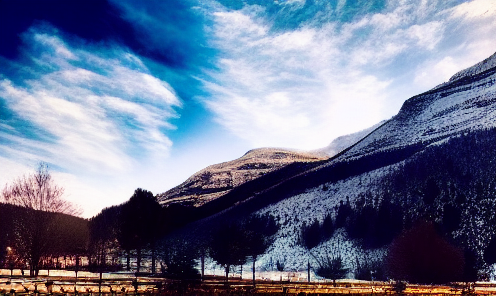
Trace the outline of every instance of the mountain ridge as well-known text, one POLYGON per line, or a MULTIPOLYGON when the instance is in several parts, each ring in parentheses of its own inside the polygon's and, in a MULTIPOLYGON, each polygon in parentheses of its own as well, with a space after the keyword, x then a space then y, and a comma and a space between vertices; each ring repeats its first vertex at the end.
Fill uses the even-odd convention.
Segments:
POLYGON ((194 174, 181 184, 163 193, 157 195, 159 203, 165 206, 176 203, 197 207, 201 206, 226 194, 238 186, 268 173, 279 169, 291 163, 323 161, 326 157, 308 152, 277 148, 258 148, 249 151, 239 158, 234 160, 208 166, 194 174))
MULTIPOLYGON (((308 251, 301 244, 300 229, 317 221, 322 222, 329 215, 336 220, 337 210, 344 202, 360 210, 360 204, 377 204, 386 199, 397 206, 405 206, 402 227, 408 227, 410 219, 424 215, 436 221, 443 221, 446 205, 457 205, 452 199, 467 195, 494 200, 490 195, 474 195, 478 182, 490 182, 484 187, 491 188, 495 185, 490 177, 494 171, 477 171, 477 167, 470 168, 473 172, 469 174, 462 164, 456 164, 456 159, 448 159, 457 155, 458 146, 466 142, 475 147, 485 142, 492 143, 496 141, 496 66, 473 75, 465 75, 409 99, 403 105, 398 114, 369 133, 360 140, 329 159, 304 165, 289 165, 243 184, 219 199, 201 206, 205 211, 202 219, 187 226, 188 238, 194 240, 207 236, 220 225, 247 218, 251 215, 269 215, 275 218, 280 228, 270 250, 260 259, 259 266, 265 266, 274 258, 285 258, 288 268, 297 270, 305 267, 308 261, 314 261, 317 255, 325 255, 326 250, 338 242, 345 249, 354 251, 349 254, 342 252, 344 263, 352 264, 360 244, 352 241, 346 229, 339 229, 333 237, 308 251), (429 186, 438 187, 440 193, 429 201, 425 192, 429 192, 429 186), (429 169, 430 164, 440 160, 435 155, 442 152, 446 160, 429 169), (427 174, 417 167, 428 167, 427 174), (451 184, 451 178, 461 183, 451 184), (404 171, 412 166, 414 171, 404 171), (416 181, 414 185, 402 185, 416 181)), ((482 231, 461 223, 458 232, 446 233, 475 254, 479 264, 483 264, 481 253, 488 243, 469 234, 482 231), (473 243, 464 243, 472 240, 478 241, 473 243)), ((467 167, 481 161, 477 157, 488 158, 486 169, 496 162, 490 151, 472 151, 473 155, 467 154, 464 161, 469 161, 467 167)), ((481 202, 465 203, 458 207, 480 207, 481 202)), ((384 251, 375 250, 379 261, 384 260, 384 251)), ((491 232, 485 231, 477 235, 487 240, 491 232)), ((475 210, 473 219, 484 219, 475 210)), ((464 151, 470 151, 469 147, 463 147, 464 151)), ((486 200, 481 204, 493 204, 486 200)))

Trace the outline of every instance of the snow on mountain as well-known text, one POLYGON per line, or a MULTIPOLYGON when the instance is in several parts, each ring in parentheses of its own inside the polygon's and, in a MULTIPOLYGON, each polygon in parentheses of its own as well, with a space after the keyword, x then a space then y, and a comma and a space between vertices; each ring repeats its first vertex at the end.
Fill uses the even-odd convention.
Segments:
POLYGON ((474 76, 490 69, 496 67, 496 53, 495 53, 486 59, 469 68, 462 70, 452 76, 449 80, 449 82, 450 82, 466 77, 474 76))
POLYGON ((362 130, 352 134, 341 136, 335 139, 326 147, 311 151, 310 152, 317 155, 323 155, 321 156, 331 157, 336 155, 340 152, 354 144, 366 136, 371 132, 387 121, 382 121, 370 127, 362 130))
POLYGON ((268 214, 274 216, 276 220, 282 226, 276 236, 275 241, 270 249, 261 259, 259 263, 261 268, 272 260, 283 258, 288 270, 295 271, 305 270, 309 260, 315 265, 314 256, 326 256, 326 247, 331 247, 336 244, 340 244, 341 255, 347 265, 352 265, 358 252, 351 242, 346 240, 345 234, 339 233, 332 239, 319 245, 310 254, 299 242, 300 232, 304 224, 308 225, 315 220, 322 222, 327 214, 333 213, 340 202, 345 202, 348 198, 353 201, 357 197, 379 186, 382 178, 397 166, 390 166, 333 183, 331 182, 309 190, 304 193, 293 196, 257 212, 258 215, 268 214))
MULTIPOLYGON (((335 158, 312 170, 316 174, 324 169, 379 153, 386 155, 391 151, 396 151, 409 147, 419 147, 420 151, 426 147, 443 143, 453 137, 457 137, 471 131, 492 128, 496 128, 496 54, 474 66, 455 74, 449 82, 407 100, 397 115, 374 130, 362 139, 335 158)), ((271 248, 257 264, 262 270, 270 261, 283 257, 289 270, 305 270, 308 261, 315 263, 315 256, 327 256, 330 249, 336 251, 336 244, 340 245, 338 250, 348 268, 352 266, 360 253, 356 246, 348 240, 344 234, 339 232, 330 240, 322 243, 309 252, 299 244, 299 237, 303 224, 317 220, 322 221, 327 214, 334 213, 337 205, 347 199, 353 202, 368 191, 374 191, 384 178, 399 168, 406 161, 400 161, 340 180, 327 182, 285 199, 258 211, 257 214, 269 214, 275 217, 281 227, 271 248)), ((333 151, 333 147, 339 147, 337 138, 336 143, 324 148, 333 153, 341 147, 333 151)), ((382 257, 385 250, 375 250, 375 256, 382 257)), ((350 144, 361 136, 345 138, 350 144)))
POLYGON ((411 98, 405 102, 398 114, 348 151, 337 161, 359 157, 369 154, 408 146, 421 143, 433 143, 461 133, 466 130, 473 130, 496 127, 496 88, 495 84, 496 78, 496 68, 485 69, 490 65, 494 65, 495 54, 483 64, 480 63, 459 73, 479 73, 474 76, 459 75, 459 79, 454 79, 440 87, 411 98))
MULTIPOLYGON (((305 271, 309 262, 315 267, 319 257, 342 256, 346 268, 353 268, 359 258, 366 256, 383 262, 386 247, 364 251, 355 241, 351 241, 343 228, 338 229, 332 238, 320 243, 309 251, 302 246, 300 234, 303 227, 316 220, 322 222, 327 215, 336 215, 336 207, 342 202, 349 200, 351 204, 369 194, 382 200, 389 189, 384 187, 385 182, 391 181, 391 176, 399 172, 408 164, 416 164, 417 157, 429 149, 465 136, 476 131, 489 129, 496 130, 496 70, 494 55, 479 64, 458 73, 449 81, 431 90, 411 98, 406 101, 397 115, 385 122, 356 134, 338 138, 327 147, 316 151, 335 156, 321 161, 312 154, 295 155, 297 160, 308 164, 292 166, 286 160, 281 164, 271 164, 275 155, 282 151, 270 151, 266 154, 253 151, 235 161, 209 167, 188 179, 178 191, 192 192, 185 188, 197 188, 201 190, 216 182, 233 182, 235 178, 223 176, 229 170, 231 175, 244 174, 249 166, 257 169, 235 191, 229 186, 218 187, 232 192, 222 197, 239 199, 239 201, 204 219, 192 223, 183 233, 191 238, 204 240, 216 226, 245 218, 251 214, 273 216, 280 228, 275 236, 275 241, 266 253, 256 261, 257 270, 274 270, 273 263, 277 260, 284 262, 286 271, 305 271), (212 174, 207 178, 200 178, 206 172, 212 174), (270 171, 258 171, 266 168, 270 171), (192 186, 187 183, 198 184, 192 186)), ((425 185, 413 184, 411 189, 416 192, 401 192, 421 204, 425 185)), ((493 171, 478 172, 476 166, 471 173, 488 175, 493 180, 493 171)), ((474 188, 466 187, 467 192, 460 191, 459 196, 474 196, 471 192, 474 188)), ((460 190, 461 184, 450 184, 449 191, 460 190)), ((436 206, 443 211, 445 201, 438 198, 436 206)), ((461 147, 449 146, 445 147, 448 152, 461 147)), ((466 179, 466 172, 459 171, 455 173, 466 179)), ((466 230, 459 228, 460 235, 466 230)), ((454 198, 448 194, 445 199, 454 198)), ((478 246, 478 252, 484 246, 478 246)))

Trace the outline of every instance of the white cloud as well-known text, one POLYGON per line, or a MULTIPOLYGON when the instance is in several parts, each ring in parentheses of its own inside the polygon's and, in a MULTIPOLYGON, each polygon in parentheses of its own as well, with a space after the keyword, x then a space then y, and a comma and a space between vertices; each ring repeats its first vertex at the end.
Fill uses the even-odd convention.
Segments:
POLYGON ((391 1, 383 12, 364 16, 354 22, 345 24, 331 23, 318 27, 304 25, 293 31, 279 31, 270 29, 271 22, 260 17, 260 6, 249 6, 237 11, 224 10, 213 13, 215 40, 213 45, 220 49, 221 57, 218 62, 219 72, 210 72, 212 79, 204 84, 213 95, 204 102, 215 114, 219 123, 238 136, 257 146, 279 146, 304 149, 318 148, 326 145, 335 137, 363 129, 395 114, 403 101, 444 81, 476 57, 482 59, 490 55, 495 48, 496 42, 488 33, 476 36, 459 32, 458 28, 463 27, 466 31, 483 30, 496 34, 496 26, 487 22, 483 25, 475 19, 452 21, 453 17, 466 18, 483 13, 495 23, 492 11, 493 4, 488 1, 474 1, 462 4, 453 9, 439 10, 440 2, 424 0, 416 3, 391 1), (474 43, 486 43, 486 48, 474 47, 474 43))
MULTIPOLYGON (((0 95, 6 100, 8 107, 20 117, 55 137, 55 142, 42 145, 46 155, 52 155, 51 162, 58 163, 64 167, 79 167, 101 173, 106 172, 110 174, 131 170, 137 160, 130 150, 137 149, 154 157, 159 153, 165 158, 172 143, 160 130, 164 128, 174 128, 168 121, 175 113, 172 107, 182 105, 171 88, 166 82, 151 76, 137 57, 132 57, 129 53, 123 52, 112 58, 101 57, 83 49, 71 49, 56 37, 35 33, 32 41, 45 50, 40 53, 30 53, 33 60, 42 68, 46 65, 57 65, 58 69, 40 75, 38 79, 25 81, 26 87, 20 87, 5 79, 0 82, 0 95), (122 59, 137 61, 132 69, 123 65, 122 59), (71 61, 77 61, 79 66, 72 65, 71 61)), ((17 139, 18 145, 23 148, 22 139, 17 139)))
POLYGON ((443 25, 442 22, 437 21, 433 21, 422 25, 414 25, 409 28, 407 33, 412 39, 416 39, 416 42, 419 47, 423 47, 430 50, 434 49, 440 40, 442 36, 442 29, 443 25))
POLYGON ((174 109, 182 104, 169 84, 151 75, 139 58, 123 50, 100 48, 99 54, 96 49, 72 48, 56 36, 49 36, 31 29, 26 40, 29 44, 23 54, 32 61, 31 70, 34 78, 17 83, 7 79, 0 80, 0 96, 14 115, 30 124, 30 131, 38 137, 22 133, 21 126, 3 123, 0 137, 6 140, 0 146, 0 166, 9 173, 0 174, 0 183, 10 182, 11 178, 30 172, 39 161, 45 161, 55 167, 54 175, 61 178, 69 200, 84 206, 86 218, 95 214, 104 207, 119 203, 131 196, 137 184, 150 184, 150 180, 157 180, 157 176, 152 175, 164 170, 164 162, 168 156, 172 142, 163 131, 175 128, 169 121, 177 115, 174 109))
POLYGON ((438 62, 423 69, 419 69, 416 74, 414 82, 421 85, 424 85, 426 89, 432 86, 432 77, 436 77, 441 79, 443 81, 448 81, 450 77, 460 69, 460 67, 456 61, 451 57, 449 56, 444 58, 438 62))
POLYGON ((452 17, 457 18, 467 18, 471 19, 482 18, 493 18, 496 14, 496 3, 492 0, 471 0, 473 1, 466 2, 459 5, 450 10, 452 17))

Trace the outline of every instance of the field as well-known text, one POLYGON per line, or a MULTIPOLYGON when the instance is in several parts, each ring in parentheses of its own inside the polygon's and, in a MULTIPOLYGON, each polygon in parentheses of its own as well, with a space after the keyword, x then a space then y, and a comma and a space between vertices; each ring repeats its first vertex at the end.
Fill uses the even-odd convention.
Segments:
POLYGON ((50 271, 50 276, 47 271, 42 271, 38 277, 34 278, 23 277, 18 270, 10 277, 10 270, 0 270, 0 295, 156 295, 286 295, 327 295, 331 294, 362 295, 393 295, 401 293, 405 295, 496 295, 496 284, 483 282, 445 286, 414 285, 408 284, 402 292, 397 291, 398 285, 391 282, 373 282, 350 280, 344 280, 320 282, 289 281, 257 280, 255 287, 250 279, 230 278, 227 285, 225 279, 219 276, 207 276, 204 281, 193 281, 183 282, 154 277, 136 277, 131 274, 121 273, 104 273, 101 280, 98 273, 79 272, 76 280, 75 272, 61 271, 50 271))

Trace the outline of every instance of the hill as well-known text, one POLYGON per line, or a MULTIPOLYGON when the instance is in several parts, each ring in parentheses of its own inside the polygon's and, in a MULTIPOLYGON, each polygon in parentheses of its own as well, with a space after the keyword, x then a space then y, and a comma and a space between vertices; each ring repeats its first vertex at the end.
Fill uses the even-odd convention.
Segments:
POLYGON ((249 151, 241 157, 235 160, 209 166, 193 175, 180 185, 173 188, 164 193, 156 195, 158 200, 163 206, 177 203, 190 206, 199 207, 230 192, 232 189, 266 174, 277 170, 294 163, 314 162, 326 159, 327 157, 305 152, 294 151, 272 148, 261 148, 249 151))
POLYGON ((303 270, 309 261, 318 264, 317 259, 332 253, 343 257, 344 263, 351 271, 362 261, 384 262, 387 248, 400 233, 414 226, 419 221, 431 221, 441 236, 463 251, 468 268, 464 273, 474 275, 469 269, 477 269, 480 278, 490 264, 484 254, 491 251, 489 246, 496 233, 495 222, 496 160, 494 149, 496 142, 496 68, 494 55, 485 61, 454 75, 449 81, 406 101, 397 115, 370 132, 362 139, 328 159, 310 163, 293 163, 241 184, 221 197, 198 208, 202 219, 188 225, 178 234, 188 241, 208 240, 208 236, 221 225, 242 220, 252 215, 271 215, 280 228, 270 249, 257 263, 260 268, 270 268, 270 264, 279 258, 291 270, 303 270), (325 219, 333 220, 332 235, 319 236, 317 244, 305 245, 303 240, 305 229, 314 224, 323 231, 325 219))

